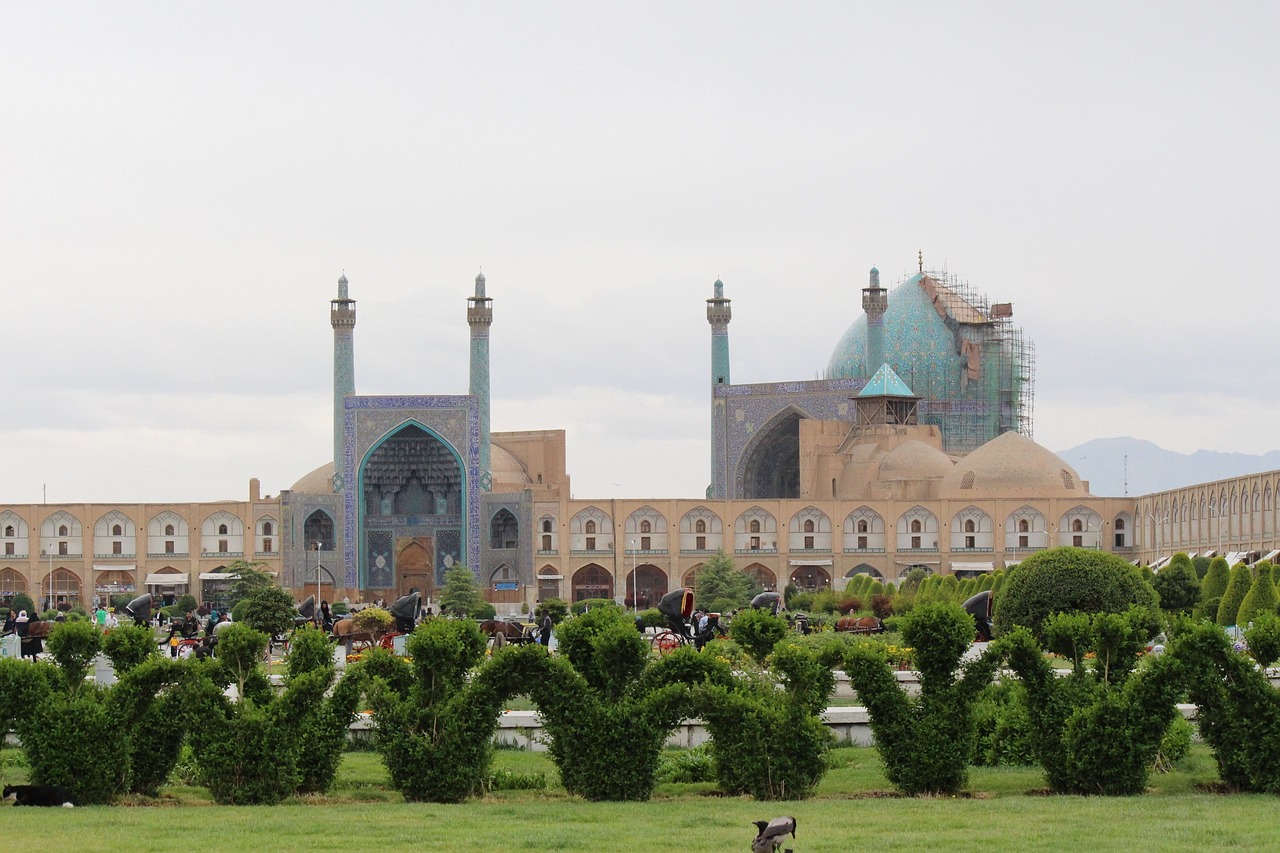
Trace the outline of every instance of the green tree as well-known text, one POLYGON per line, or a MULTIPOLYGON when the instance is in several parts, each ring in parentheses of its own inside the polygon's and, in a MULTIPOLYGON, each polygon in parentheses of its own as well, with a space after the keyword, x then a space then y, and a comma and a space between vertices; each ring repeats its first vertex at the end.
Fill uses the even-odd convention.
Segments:
POLYGON ((1192 559, 1193 566, 1196 572, 1198 578, 1202 583, 1212 562, 1209 557, 1198 556, 1192 559))
POLYGON ((1125 612, 1134 604, 1156 610, 1159 597, 1127 561, 1113 554, 1091 549, 1060 547, 1038 552, 1020 563, 1007 577, 995 601, 994 625, 997 635, 1008 633, 1016 626, 1028 627, 1038 639, 1043 639, 1042 624, 1051 614, 1059 612, 1125 612))
POLYGON ((1230 571, 1225 557, 1215 557, 1210 562, 1206 573, 1201 584, 1201 601, 1208 601, 1214 598, 1220 598, 1225 594, 1230 576, 1230 571))
POLYGON ((695 593, 699 607, 708 611, 727 612, 746 607, 754 596, 763 590, 753 576, 736 568, 733 560, 720 550, 703 565, 696 574, 695 593))
POLYGON ((244 623, 255 630, 264 632, 269 636, 283 635, 294 627, 294 619, 297 614, 295 602, 291 594, 274 584, 256 590, 236 606, 242 608, 242 619, 244 623))
POLYGON ((1161 608, 1170 613, 1190 614, 1200 597, 1200 585, 1190 558, 1184 553, 1177 553, 1172 559, 1155 577, 1154 587, 1160 598, 1161 608))
POLYGON ((440 605, 441 613, 456 616, 468 616, 476 619, 484 609, 485 601, 482 593, 471 570, 459 563, 445 571, 445 584, 440 596, 440 605))
POLYGON ((229 593, 229 604, 232 608, 240 601, 248 598, 258 591, 276 586, 275 578, 266 570, 266 564, 261 562, 248 562, 242 559, 236 559, 227 564, 225 571, 235 576, 231 583, 229 593))
POLYGON ((1236 625, 1248 625, 1258 613, 1274 613, 1277 605, 1277 596, 1272 575, 1273 565, 1266 560, 1253 566, 1254 578, 1249 590, 1241 601, 1236 618, 1236 625))
POLYGON ((16 613, 25 610, 29 616, 34 616, 35 612, 35 606, 33 601, 30 596, 22 592, 14 594, 11 600, 11 609, 16 613))
POLYGON ((729 629, 731 638, 750 655, 757 663, 762 664, 773 651, 775 645, 790 632, 785 619, 762 609, 747 609, 737 614, 730 623, 729 629))
POLYGON ((551 615, 553 625, 558 625, 568 615, 569 605, 564 601, 558 598, 550 598, 539 601, 534 611, 534 618, 540 626, 545 615, 551 615))
POLYGON ((1252 584, 1252 575, 1248 567, 1241 563, 1231 569, 1229 581, 1218 608, 1216 621, 1219 626, 1226 627, 1236 625, 1238 612, 1240 607, 1252 584))

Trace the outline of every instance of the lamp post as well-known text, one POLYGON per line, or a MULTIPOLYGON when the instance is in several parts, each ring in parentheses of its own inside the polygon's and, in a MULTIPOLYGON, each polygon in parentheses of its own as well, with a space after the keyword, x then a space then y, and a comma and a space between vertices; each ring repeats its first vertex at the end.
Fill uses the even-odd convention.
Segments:
POLYGON ((317 583, 316 606, 315 614, 317 623, 323 628, 323 614, 320 608, 321 600, 321 568, 320 555, 321 543, 318 539, 314 544, 314 549, 316 553, 316 569, 317 583))
POLYGON ((42 556, 47 557, 48 563, 49 590, 48 609, 54 609, 54 586, 52 572, 52 552, 47 549, 42 549, 42 556))

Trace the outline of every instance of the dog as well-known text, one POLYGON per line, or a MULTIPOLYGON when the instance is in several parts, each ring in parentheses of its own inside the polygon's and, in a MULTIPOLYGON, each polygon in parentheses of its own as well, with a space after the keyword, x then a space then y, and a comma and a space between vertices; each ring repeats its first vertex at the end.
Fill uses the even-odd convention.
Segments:
POLYGON ((15 798, 15 806, 30 806, 53 807, 60 806, 69 808, 74 806, 73 799, 70 791, 63 787, 51 785, 6 785, 3 789, 3 799, 15 798))

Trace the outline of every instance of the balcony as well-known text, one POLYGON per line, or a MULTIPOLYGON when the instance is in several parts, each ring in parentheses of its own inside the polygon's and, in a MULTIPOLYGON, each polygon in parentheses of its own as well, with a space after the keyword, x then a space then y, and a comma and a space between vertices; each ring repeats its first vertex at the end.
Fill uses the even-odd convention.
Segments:
POLYGON ((117 559, 121 560, 128 559, 136 559, 137 555, 135 551, 128 553, 94 553, 94 559, 117 559))
POLYGON ((791 548, 788 553, 795 554, 813 554, 830 555, 833 551, 829 548, 791 548))
POLYGON ((757 548, 735 549, 735 555, 746 555, 759 554, 763 555, 776 554, 778 553, 776 546, 775 548, 757 548))
POLYGON ((867 547, 869 548, 845 548, 843 553, 848 554, 880 554, 885 553, 885 548, 882 547, 876 548, 867 547))
POLYGON ((916 547, 918 548, 902 547, 897 549, 898 552, 915 553, 938 553, 940 548, 936 547, 916 547))
POLYGON ((712 555, 718 552, 719 549, 710 549, 705 548, 701 549, 681 549, 679 553, 682 555, 712 555))
POLYGON ((615 553, 610 549, 600 549, 586 550, 570 549, 570 556, 610 556, 615 553))
POLYGON ((201 558, 214 558, 218 559, 229 558, 244 558, 244 552, 215 552, 201 551, 201 558))
POLYGON ((1044 545, 1030 545, 1028 546, 1006 546, 1004 550, 1010 553, 1025 553, 1034 552, 1047 549, 1050 546, 1044 545))
POLYGON ((957 547, 951 549, 953 553, 994 553, 994 547, 957 547))
POLYGON ((625 549, 624 554, 631 556, 660 555, 667 555, 668 551, 665 549, 625 549))
POLYGON ((149 552, 147 555, 148 558, 160 559, 173 558, 189 558, 189 552, 184 551, 182 552, 149 552))
POLYGON ((535 553, 539 556, 553 556, 558 555, 558 549, 540 549, 535 553))

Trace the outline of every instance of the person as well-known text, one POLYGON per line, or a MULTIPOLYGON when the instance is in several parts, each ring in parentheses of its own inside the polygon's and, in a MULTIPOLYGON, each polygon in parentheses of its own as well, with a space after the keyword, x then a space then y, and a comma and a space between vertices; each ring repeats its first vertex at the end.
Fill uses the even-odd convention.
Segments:
POLYGON ((322 629, 327 632, 332 629, 333 619, 330 606, 327 600, 322 600, 320 607, 320 616, 322 629))
POLYGON ((553 622, 550 613, 546 612, 541 623, 539 642, 545 647, 549 647, 549 645, 553 629, 553 622))
POLYGON ((175 640, 175 635, 179 634, 186 639, 194 638, 199 631, 199 624, 193 611, 188 610, 183 620, 174 619, 171 623, 171 628, 167 641, 170 647, 171 657, 177 657, 177 644, 175 640))
POLYGON ((108 617, 108 613, 106 607, 100 604, 95 613, 95 623, 99 630, 103 630, 107 627, 108 617))
POLYGON ((29 618, 26 610, 21 610, 15 620, 15 630, 19 637, 26 637, 29 626, 29 618))
POLYGON ((16 620, 17 613, 13 608, 9 608, 3 627, 0 633, 7 635, 15 632, 16 620))
POLYGON ((212 609, 205 628, 206 635, 212 635, 216 626, 220 622, 219 613, 216 609, 212 609))

